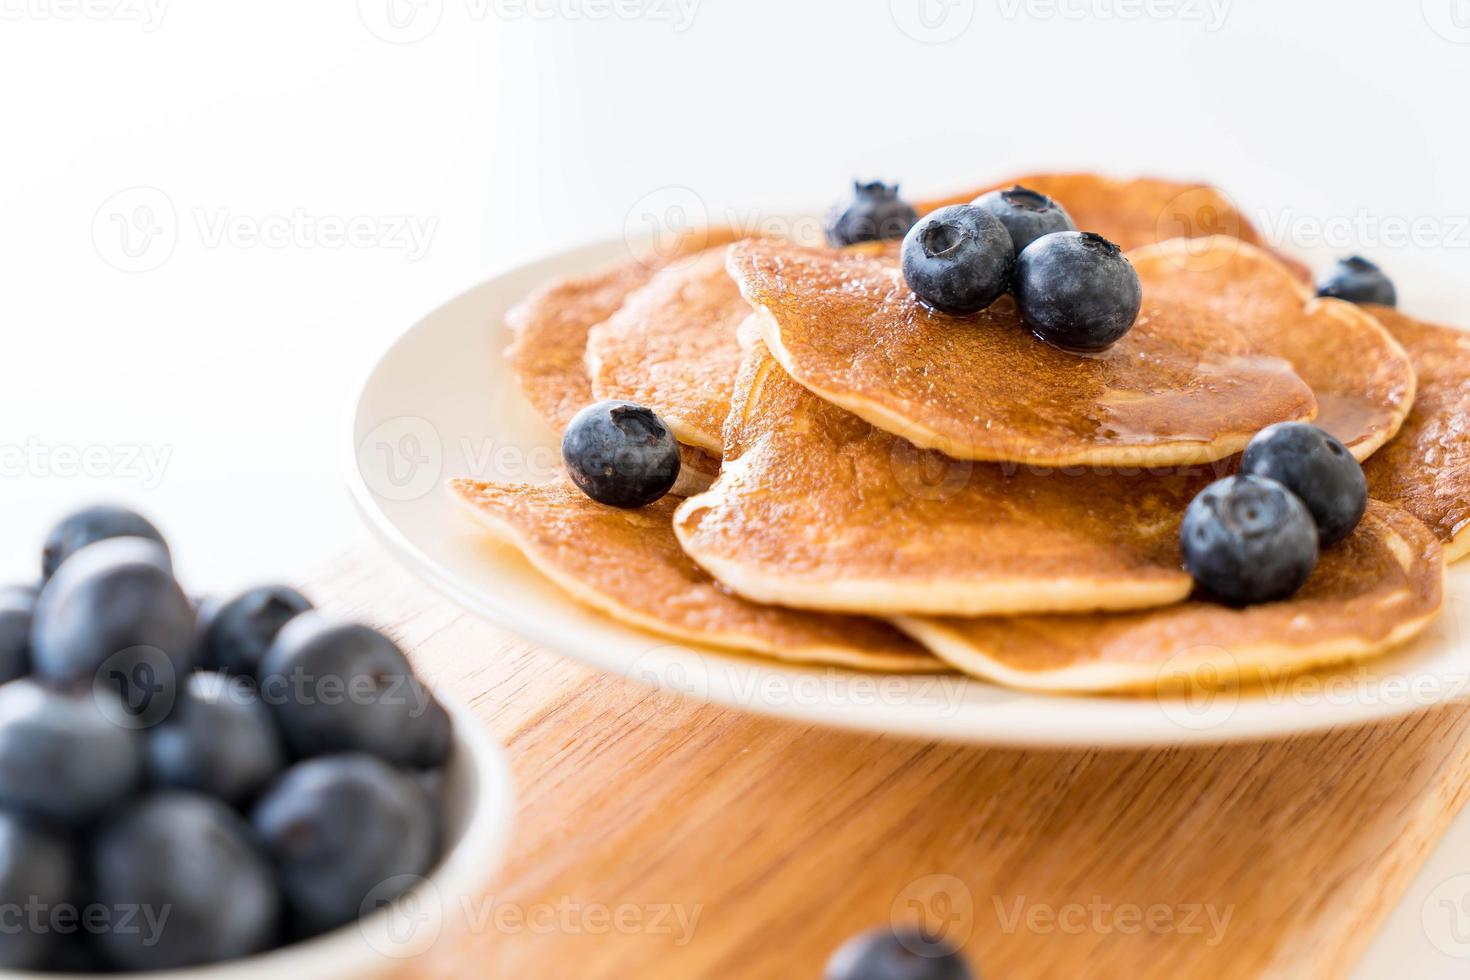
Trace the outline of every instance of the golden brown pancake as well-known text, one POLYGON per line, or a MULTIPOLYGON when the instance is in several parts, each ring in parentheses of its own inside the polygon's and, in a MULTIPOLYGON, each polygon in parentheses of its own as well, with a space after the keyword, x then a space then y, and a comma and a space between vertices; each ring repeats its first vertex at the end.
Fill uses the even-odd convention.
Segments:
POLYGON ((1267 252, 1225 235, 1191 241, 1179 239, 1129 252, 1147 295, 1190 303, 1202 314, 1221 319, 1242 332, 1257 349, 1287 359, 1311 388, 1319 405, 1315 424, 1336 435, 1359 460, 1365 459, 1397 433, 1415 400, 1415 372, 1405 351, 1372 316, 1359 307, 1339 300, 1316 298, 1267 252))
MULTIPOLYGON (((584 360, 589 329, 615 313, 627 298, 664 266, 741 237, 733 228, 715 227, 683 235, 666 254, 637 256, 585 276, 569 277, 546 284, 513 308, 505 318, 515 337, 504 353, 529 401, 553 430, 561 434, 577 411, 596 400, 584 360)), ((718 470, 718 459, 695 447, 682 446, 680 476, 672 492, 683 496, 706 489, 718 470)))
POLYGON ((1444 544, 1447 560, 1454 561, 1470 553, 1470 333, 1417 320, 1388 307, 1370 306, 1366 308, 1407 350, 1419 379, 1417 393, 1411 413, 1396 436, 1364 464, 1372 495, 1406 509, 1430 527, 1444 544))
MULTIPOLYGON (((1266 248, 1264 239, 1224 192, 1207 184, 1147 178, 1119 179, 1088 173, 1032 174, 967 191, 958 195, 920 203, 918 209, 922 215, 945 205, 968 203, 981 194, 1019 184, 1053 198, 1069 213, 1080 230, 1095 232, 1127 250, 1176 237, 1195 238, 1222 234, 1266 248)), ((1299 280, 1310 281, 1310 269, 1292 258, 1277 255, 1299 280)))
POLYGON ((1316 569, 1304 588, 1289 600, 1236 609, 1200 600, 1142 612, 1069 616, 1025 616, 1010 618, 903 618, 895 622, 960 670, 1006 686, 1047 691, 1088 692, 1159 689, 1206 682, 1226 684, 1300 672, 1326 665, 1370 657, 1402 644, 1420 633, 1442 608, 1444 593, 1444 564, 1440 546, 1428 529, 1402 510, 1374 501, 1354 535, 1323 551, 1316 569))
POLYGON ((719 454, 721 447, 721 432, 742 353, 736 332, 751 310, 725 269, 726 247, 720 246, 663 268, 645 285, 630 294, 619 310, 590 330, 586 350, 586 363, 595 397, 631 400, 651 408, 663 418, 680 442, 719 454))
POLYGON ((674 638, 794 661, 831 664, 873 670, 904 672, 944 670, 943 665, 906 636, 882 621, 858 617, 817 614, 755 605, 726 593, 681 552, 670 527, 675 502, 668 498, 639 510, 622 510, 597 504, 568 484, 526 485, 453 480, 450 490, 482 526, 521 551, 536 568, 579 601, 628 624, 674 638))
MULTIPOLYGON (((1087 355, 1068 353, 1037 340, 1027 329, 1009 295, 973 317, 955 317, 930 310, 917 300, 894 259, 810 249, 775 240, 748 240, 730 247, 730 271, 755 311, 770 351, 798 383, 876 426, 951 457, 1052 466, 1182 465, 1213 461, 1239 452, 1256 432, 1273 422, 1311 419, 1316 412, 1312 393, 1285 360, 1256 352, 1245 336, 1183 287, 1156 291, 1145 286, 1142 311, 1132 330, 1108 351, 1087 355)), ((1210 285, 1180 271, 1196 290, 1210 285)))
POLYGON ((762 345, 754 347, 742 366, 725 431, 725 462, 711 490, 687 500, 676 513, 675 530, 686 552, 731 590, 755 601, 842 612, 959 615, 1142 608, 1182 601, 1191 591, 1190 577, 1179 567, 1178 525, 1189 500, 1216 475, 1207 469, 1154 474, 1020 467, 957 461, 913 446, 816 397, 790 378, 762 345))

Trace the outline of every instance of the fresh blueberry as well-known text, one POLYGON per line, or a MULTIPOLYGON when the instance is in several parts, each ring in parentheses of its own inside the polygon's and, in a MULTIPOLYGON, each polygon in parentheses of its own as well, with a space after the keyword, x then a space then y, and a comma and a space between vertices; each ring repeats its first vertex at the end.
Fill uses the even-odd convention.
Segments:
POLYGON ((1331 545, 1347 537, 1357 526, 1366 510, 1368 495, 1367 482, 1361 465, 1339 440, 1326 431, 1306 423, 1288 422, 1272 425, 1262 430, 1251 440, 1243 454, 1240 470, 1242 474, 1269 478, 1282 484, 1306 505, 1318 527, 1321 547, 1331 545))
POLYGON ((830 246, 838 248, 863 242, 903 238, 918 219, 916 209, 898 197, 899 185, 889 186, 880 181, 866 183, 855 182, 852 194, 835 204, 829 211, 826 222, 826 237, 830 246))
POLYGON ((202 666, 252 677, 256 674, 262 659, 282 627, 295 616, 313 608, 309 600, 295 590, 283 585, 254 588, 236 597, 214 611, 205 636, 205 654, 202 666))
POLYGON ((921 301, 939 311, 956 315, 969 315, 986 308, 1006 291, 1014 266, 1014 248, 1008 232, 998 219, 984 209, 971 205, 956 205, 940 209, 926 216, 910 230, 902 245, 902 271, 910 287, 921 301))
POLYGON ((139 786, 143 770, 142 750, 137 732, 114 725, 98 703, 107 693, 86 691, 71 694, 51 691, 27 678, 0 686, 0 808, 41 818, 79 825, 122 801, 139 786))
POLYGON ((128 711, 152 724, 170 710, 178 687, 192 667, 195 643, 194 607, 172 576, 166 552, 160 544, 132 537, 103 540, 80 551, 61 566, 37 599, 31 637, 32 667, 39 677, 59 683, 92 683, 118 691, 128 711))
POLYGON ((281 917, 281 899, 271 868, 245 821, 221 802, 198 794, 170 789, 146 797, 103 826, 93 846, 94 898, 109 910, 137 909, 129 927, 104 929, 94 938, 101 953, 115 968, 132 971, 167 970, 240 958, 275 946, 281 917))
POLYGON ((170 718, 148 732, 146 745, 149 775, 156 784, 200 791, 237 806, 250 802, 286 765, 283 741, 269 709, 262 703, 252 681, 242 677, 202 672, 191 675, 170 718))
POLYGON ((1097 234, 1071 231, 1050 233, 1035 240, 1018 255, 1013 291, 1022 317, 1037 337, 1062 349, 1083 352, 1102 351, 1122 338, 1131 328, 1140 310, 1142 297, 1140 281, 1131 263, 1117 246, 1097 234))
POLYGON ((1308 580, 1318 558, 1318 530, 1308 509, 1296 495, 1276 481, 1258 476, 1233 476, 1219 480, 1202 490, 1188 506, 1181 527, 1181 543, 1185 566, 1202 590, 1227 605, 1241 606, 1287 599, 1308 580))
POLYGON ((267 793, 253 810, 252 821, 278 869, 295 928, 303 938, 336 928, 397 897, 434 866, 438 855, 440 831, 439 810, 414 779, 369 755, 345 754, 303 761, 289 770, 267 793))
POLYGON ((88 545, 104 540, 121 537, 139 537, 151 540, 162 546, 167 556, 167 545, 162 535, 154 525, 145 518, 131 510, 114 506, 94 506, 73 513, 55 525, 46 537, 43 553, 42 579, 49 579, 64 560, 88 545))
POLYGON ((562 438, 562 455, 571 479, 590 498, 600 503, 623 508, 643 507, 663 497, 674 485, 680 470, 679 445, 666 424, 651 410, 631 402, 606 400, 585 407, 574 416, 562 438))
POLYGON ((972 980, 972 973, 963 955, 945 941, 929 937, 917 930, 882 927, 852 937, 839 947, 829 960, 824 971, 824 980, 972 980))
POLYGON ((451 725, 445 710, 413 673, 407 658, 392 640, 364 624, 340 623, 314 611, 298 615, 281 630, 262 663, 258 684, 261 698, 270 706, 291 748, 300 756, 359 751, 376 755, 395 765, 427 768, 443 764, 451 748, 451 725))
POLYGON ((1056 232, 1076 230, 1076 226, 1065 210, 1051 198, 1036 191, 1017 185, 1010 189, 992 191, 979 197, 972 203, 995 216, 1006 229, 1012 240, 1014 251, 1017 256, 1032 242, 1041 236, 1056 232))
POLYGON ((1329 273, 1319 280, 1317 287, 1317 296, 1336 298, 1359 304, 1367 303, 1392 307, 1396 306, 1396 290, 1392 281, 1377 265, 1359 256, 1353 256, 1339 261, 1329 273))
POLYGON ((69 843, 58 835, 11 814, 0 814, 0 908, 9 911, 7 927, 0 930, 0 970, 35 970, 47 965, 59 944, 57 930, 26 928, 25 909, 45 910, 47 914, 76 901, 76 864, 69 843))
POLYGON ((26 675, 30 669, 30 638, 35 600, 35 594, 25 586, 0 589, 0 684, 26 675))

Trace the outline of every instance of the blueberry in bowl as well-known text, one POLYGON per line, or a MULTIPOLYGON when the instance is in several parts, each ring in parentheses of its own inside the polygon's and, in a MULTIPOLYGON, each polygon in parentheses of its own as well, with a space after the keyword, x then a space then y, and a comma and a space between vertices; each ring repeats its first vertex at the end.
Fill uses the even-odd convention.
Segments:
POLYGON ((311 602, 297 590, 284 585, 270 585, 250 589, 212 610, 203 635, 201 660, 205 667, 254 677, 263 658, 280 630, 294 617, 313 608, 311 602))
POLYGON ((1180 539, 1185 567, 1208 598, 1236 607, 1283 600, 1295 594, 1306 582, 1315 567, 1319 552, 1319 533, 1310 511, 1294 493, 1276 481, 1262 476, 1240 475, 1217 480, 1200 492, 1188 506, 1181 526, 1180 539))
POLYGON ((1078 352, 1098 352, 1113 345, 1130 331, 1141 309, 1142 293, 1139 278, 1131 263, 1115 244, 1094 233, 1066 231, 1044 235, 1027 246, 1017 257, 1013 290, 1022 318, 1037 337, 1061 349, 1078 352))
POLYGON ((25 909, 38 903, 81 924, 65 931, 48 928, 57 918, 29 918, 0 933, 0 970, 175 976, 178 970, 236 961, 254 973, 358 978, 439 935, 437 895, 474 895, 503 851, 512 808, 510 776, 500 749, 464 707, 432 695, 394 642, 369 627, 328 620, 296 591, 272 586, 261 601, 217 604, 189 601, 173 578, 167 545, 142 535, 122 534, 82 544, 57 564, 39 594, 28 586, 0 589, 0 643, 20 650, 0 688, 0 902, 25 909), (293 683, 280 690, 257 684, 275 674, 204 663, 202 637, 232 603, 237 608, 227 644, 238 655, 243 641, 267 644, 293 683), (134 687, 165 667, 178 669, 175 690, 143 712, 127 710, 134 687), (161 660, 120 658, 133 642, 165 644, 172 652, 161 660), (290 640, 285 628, 304 616, 312 619, 290 640))
POLYGON ((1006 229, 1011 238, 1016 256, 1039 237, 1056 232, 1076 230, 1076 225, 1066 211, 1050 197, 1020 185, 1008 189, 991 191, 975 199, 972 203, 995 216, 1006 229))
POLYGON ((1372 304, 1395 307, 1397 298, 1396 289, 1392 281, 1377 264, 1359 256, 1352 256, 1341 260, 1324 276, 1317 282, 1317 296, 1335 298, 1358 304, 1372 304))
POLYGON ((855 182, 851 194, 833 205, 826 218, 825 234, 828 244, 836 248, 872 241, 902 239, 919 218, 915 208, 900 198, 898 185, 888 185, 880 181, 866 182, 855 182))
POLYGON ((167 547, 162 535, 153 523, 138 513, 123 507, 108 505, 96 505, 74 512, 56 524, 47 534, 42 557, 42 581, 48 580, 66 559, 88 545, 105 540, 122 537, 136 537, 151 541, 163 547, 167 556, 167 547))
POLYGON ((1241 460, 1240 473, 1273 479, 1294 493, 1307 507, 1316 522, 1322 547, 1329 546, 1347 537, 1358 525, 1366 510, 1368 498, 1367 482, 1361 465, 1340 441, 1323 429, 1300 421, 1273 424, 1260 431, 1247 446, 1241 460))
POLYGON ((648 505, 665 496, 677 482, 681 466, 679 445, 671 430, 657 414, 642 405, 624 401, 606 400, 585 407, 574 416, 563 435, 561 451, 570 479, 591 499, 610 506, 632 509, 648 505))
POLYGON ((1015 262, 1013 243, 1003 224, 985 209, 972 205, 954 205, 937 210, 921 219, 909 232, 902 245, 902 272, 907 283, 921 302, 941 312, 961 316, 977 313, 994 303, 1008 288, 1015 262))

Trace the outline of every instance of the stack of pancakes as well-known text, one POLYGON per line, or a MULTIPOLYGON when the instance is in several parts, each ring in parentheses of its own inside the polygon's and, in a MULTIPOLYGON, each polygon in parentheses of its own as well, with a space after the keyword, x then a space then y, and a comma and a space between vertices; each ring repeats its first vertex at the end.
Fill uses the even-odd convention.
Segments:
MULTIPOLYGON (((1050 691, 1146 691, 1190 677, 1233 683, 1377 655, 1418 635, 1443 607, 1445 563, 1470 551, 1470 335, 1383 309, 1312 297, 1301 267, 1272 254, 1224 196, 1208 186, 1078 175, 1028 175, 1016 181, 1055 198, 1082 227, 1125 246, 1143 285, 1143 308, 1131 333, 1107 352, 1067 354, 1032 339, 1008 296, 971 319, 938 315, 917 302, 898 269, 896 242, 835 250, 711 229, 689 237, 671 254, 639 257, 589 276, 548 284, 511 313, 515 341, 506 353, 529 399, 558 432, 582 406, 607 397, 635 401, 659 413, 682 445, 683 469, 673 495, 636 512, 596 504, 567 483, 535 486, 455 480, 451 487, 479 521, 580 601, 659 635, 796 661, 884 671, 960 670, 1004 685, 1050 691), (1351 538, 1324 550, 1310 582, 1289 600, 1236 610, 1195 597, 1179 553, 1178 527, 1187 504, 1206 484, 1233 471, 1246 441, 1270 423, 1309 419, 1334 434, 1364 463, 1374 500, 1351 538)), ((985 187, 920 211, 977 196, 985 187)))

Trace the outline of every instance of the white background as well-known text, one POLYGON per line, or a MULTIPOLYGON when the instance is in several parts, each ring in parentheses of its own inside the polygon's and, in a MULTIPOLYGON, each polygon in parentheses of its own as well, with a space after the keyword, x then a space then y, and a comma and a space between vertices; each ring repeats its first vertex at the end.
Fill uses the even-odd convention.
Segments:
MULTIPOLYGON (((854 176, 900 177, 913 193, 946 189, 1036 166, 1212 178, 1273 237, 1307 255, 1361 250, 1397 273, 1406 310, 1470 323, 1470 304, 1458 298, 1470 253, 1470 183, 1464 106, 1470 80, 1470 4, 1463 0, 1376 2, 1249 0, 616 0, 254 0, 0 0, 0 580, 33 576, 44 525, 73 505, 101 497, 133 503, 156 518, 173 539, 183 576, 199 590, 225 590, 263 579, 292 579, 362 536, 337 476, 342 417, 354 384, 379 349, 424 311, 494 272, 577 242, 619 235, 675 203, 737 222, 828 201, 854 176), (93 475, 66 471, 84 449, 93 475)), ((1470 870, 1470 824, 1462 820, 1361 968, 1363 975, 1453 976, 1465 967, 1428 941, 1444 880, 1470 870)))

